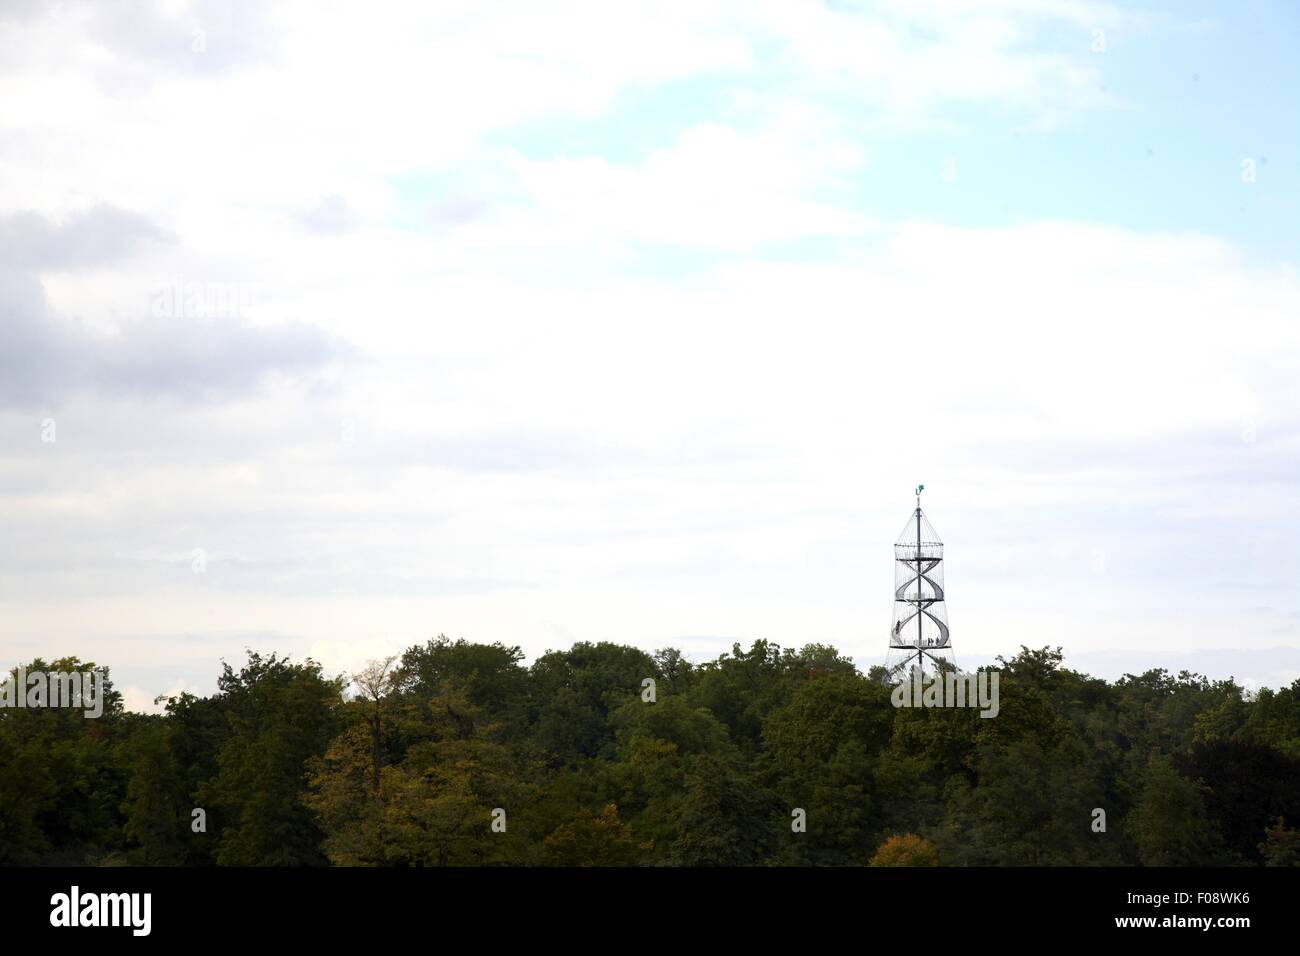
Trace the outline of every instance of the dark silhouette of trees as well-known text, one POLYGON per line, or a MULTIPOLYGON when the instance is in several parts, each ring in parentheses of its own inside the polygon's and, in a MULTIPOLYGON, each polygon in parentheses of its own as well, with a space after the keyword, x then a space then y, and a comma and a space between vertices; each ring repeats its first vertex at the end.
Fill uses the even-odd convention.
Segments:
MULTIPOLYGON (((525 663, 519 647, 438 638, 347 677, 326 675, 317 663, 252 652, 238 669, 224 664, 212 696, 177 695, 156 716, 125 712, 111 682, 103 716, 91 720, 72 710, 0 708, 0 864, 456 866, 461 865, 1296 865, 1300 864, 1300 684, 1250 695, 1235 683, 1157 669, 1112 683, 1072 671, 1057 648, 1026 648, 1001 662, 1000 713, 988 720, 974 708, 894 708, 882 667, 863 674, 835 649, 818 643, 791 650, 763 640, 696 664, 671 647, 651 653, 610 642, 576 644, 525 663)), ((28 664, 29 671, 94 666, 70 659, 28 664)))

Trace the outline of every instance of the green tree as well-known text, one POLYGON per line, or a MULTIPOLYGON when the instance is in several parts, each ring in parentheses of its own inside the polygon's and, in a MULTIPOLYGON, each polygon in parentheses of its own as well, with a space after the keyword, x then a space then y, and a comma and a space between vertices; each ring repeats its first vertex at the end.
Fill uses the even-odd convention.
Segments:
POLYGON ((190 852, 192 802, 189 798, 184 775, 178 766, 171 745, 175 730, 163 717, 149 719, 123 746, 122 759, 130 773, 123 808, 126 819, 123 828, 128 844, 131 862, 143 865, 174 866, 196 861, 190 852))
POLYGON ((438 695, 445 684, 451 683, 460 688, 467 700, 510 735, 522 730, 528 719, 530 674, 522 664, 523 654, 519 646, 508 646, 498 642, 490 644, 473 643, 460 639, 453 642, 443 634, 421 646, 412 647, 403 654, 390 682, 394 691, 419 700, 429 700, 438 695))
MULTIPOLYGON (((0 709, 0 860, 11 863, 67 865, 94 863, 120 852, 123 844, 120 806, 126 787, 126 771, 115 758, 115 747, 128 736, 134 723, 123 714, 121 695, 114 689, 109 670, 73 656, 47 661, 39 657, 22 667, 25 674, 98 674, 103 704, 100 717, 86 718, 84 707, 55 704, 51 691, 45 691, 47 706, 0 709)), ((7 676, 17 690, 17 667, 7 676)), ((40 685, 30 684, 21 693, 40 685)))
POLYGON ((217 775, 199 786, 198 799, 215 818, 218 828, 216 862, 222 865, 313 865, 327 862, 321 847, 323 834, 303 802, 307 761, 323 753, 338 729, 343 687, 342 678, 326 678, 315 660, 293 665, 288 659, 249 652, 247 663, 236 673, 227 663, 218 682, 220 707, 228 723, 229 735, 217 756, 217 775))
POLYGON ((532 730, 532 739, 554 765, 570 763, 581 758, 612 755, 614 742, 613 730, 608 718, 610 711, 629 699, 638 698, 645 678, 658 676, 655 661, 643 651, 606 642, 595 643, 578 642, 569 651, 551 651, 538 657, 531 669, 534 724, 532 730))
POLYGON ((1204 800, 1206 787, 1179 774, 1168 757, 1154 752, 1150 755, 1139 801, 1128 818, 1126 828, 1138 849, 1141 862, 1145 867, 1213 865, 1224 862, 1219 835, 1207 816, 1204 800))
POLYGON ((775 849, 779 824, 784 815, 776 795, 756 778, 723 726, 709 711, 682 697, 669 697, 649 705, 634 697, 617 710, 612 720, 617 736, 616 758, 608 764, 602 789, 629 813, 628 821, 649 846, 651 861, 669 865, 751 865, 767 861, 775 849))
POLYGON ((763 722, 763 751, 759 762, 765 778, 789 808, 803 807, 811 824, 805 833, 784 832, 782 840, 791 863, 864 863, 875 845, 873 837, 872 768, 877 756, 889 742, 894 714, 888 689, 855 673, 831 672, 798 683, 787 702, 771 711, 763 722))

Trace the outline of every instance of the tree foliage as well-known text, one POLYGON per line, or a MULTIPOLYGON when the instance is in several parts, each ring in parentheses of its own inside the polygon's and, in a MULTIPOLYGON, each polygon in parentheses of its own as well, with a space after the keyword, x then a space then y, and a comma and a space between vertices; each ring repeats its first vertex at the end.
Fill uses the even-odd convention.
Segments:
MULTIPOLYGON (((421 866, 490 865, 1248 865, 1292 866, 1300 863, 1300 683, 1250 696, 1236 683, 1158 669, 1110 683, 1068 669, 1059 648, 1025 648, 1001 662, 1000 712, 993 720, 972 709, 895 708, 878 666, 863 674, 833 648, 815 643, 793 650, 762 640, 695 664, 673 647, 648 652, 610 642, 576 644, 525 663, 519 647, 439 637, 345 677, 326 675, 318 663, 250 652, 240 666, 223 665, 212 695, 177 694, 157 715, 127 713, 110 683, 102 718, 52 708, 0 709, 0 863, 421 866), (191 825, 200 808, 207 827, 191 825)), ((95 666, 71 658, 27 664, 27 670, 87 669, 95 666)))

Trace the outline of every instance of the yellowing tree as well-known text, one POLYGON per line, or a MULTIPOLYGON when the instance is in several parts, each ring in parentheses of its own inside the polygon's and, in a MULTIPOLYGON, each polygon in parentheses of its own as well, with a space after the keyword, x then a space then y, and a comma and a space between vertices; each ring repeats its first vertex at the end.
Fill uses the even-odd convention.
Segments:
POLYGON ((940 865, 937 851, 931 843, 918 835, 909 833, 889 837, 877 850, 867 865, 874 867, 903 867, 936 866, 940 865))
POLYGON ((580 866, 610 866, 629 865, 637 861, 639 848, 631 827, 620 819, 616 804, 610 801, 599 814, 585 808, 580 809, 575 819, 560 826, 544 839, 547 862, 553 865, 580 866))

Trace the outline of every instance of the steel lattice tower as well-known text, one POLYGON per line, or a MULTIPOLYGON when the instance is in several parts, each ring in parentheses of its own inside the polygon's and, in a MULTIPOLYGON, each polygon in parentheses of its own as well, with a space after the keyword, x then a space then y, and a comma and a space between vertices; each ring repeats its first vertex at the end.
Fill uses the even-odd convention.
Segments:
POLYGON ((923 513, 920 504, 920 496, 925 487, 919 484, 915 491, 917 503, 915 511, 895 543, 895 579, 894 612, 886 666, 892 678, 906 673, 916 665, 924 676, 926 659, 932 661, 935 671, 955 666, 944 597, 943 544, 923 513))

